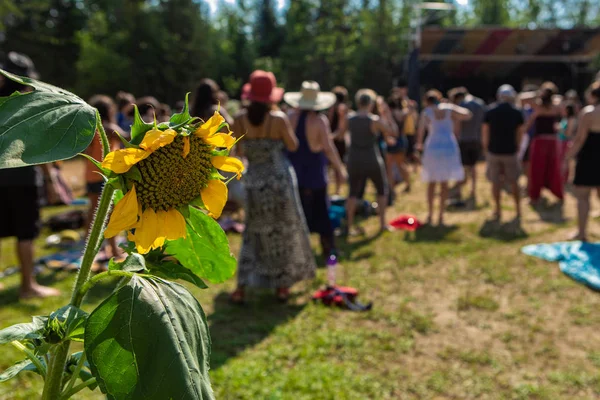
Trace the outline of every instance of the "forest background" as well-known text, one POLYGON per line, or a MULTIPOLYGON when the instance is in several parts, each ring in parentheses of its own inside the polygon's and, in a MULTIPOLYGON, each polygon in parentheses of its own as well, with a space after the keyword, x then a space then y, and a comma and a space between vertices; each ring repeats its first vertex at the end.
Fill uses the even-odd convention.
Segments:
MULTIPOLYGON (((416 21, 416 0, 227 0, 0 0, 0 48, 2 52, 18 49, 32 58, 43 80, 72 90, 85 98, 96 93, 114 94, 120 90, 130 91, 137 96, 152 95, 171 105, 192 89, 200 78, 214 78, 230 96, 237 97, 250 72, 255 69, 272 70, 286 90, 297 90, 304 79, 317 80, 325 90, 341 84, 353 91, 360 87, 370 87, 386 94, 396 79, 405 75, 407 58, 416 21)), ((597 27, 600 22, 600 3, 593 0, 456 0, 453 11, 425 11, 423 25, 475 27, 484 25, 529 28, 550 28, 597 27)))

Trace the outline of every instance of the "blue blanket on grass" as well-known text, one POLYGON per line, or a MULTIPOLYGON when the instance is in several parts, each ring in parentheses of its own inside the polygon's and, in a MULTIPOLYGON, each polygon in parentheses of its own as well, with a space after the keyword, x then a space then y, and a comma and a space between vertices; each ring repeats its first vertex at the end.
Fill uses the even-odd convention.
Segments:
POLYGON ((538 244, 526 246, 522 248, 522 253, 550 261, 558 261, 561 271, 573 279, 595 290, 600 291, 600 243, 588 243, 576 241, 574 242, 561 242, 549 244, 538 244))

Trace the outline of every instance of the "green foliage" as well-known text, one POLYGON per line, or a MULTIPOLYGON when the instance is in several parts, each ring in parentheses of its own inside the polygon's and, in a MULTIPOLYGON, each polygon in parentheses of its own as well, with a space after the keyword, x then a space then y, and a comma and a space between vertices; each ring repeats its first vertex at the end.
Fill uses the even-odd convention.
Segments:
POLYGON ((236 267, 236 261, 229 249, 229 244, 225 234, 216 221, 196 208, 190 207, 190 217, 187 221, 187 237, 168 242, 166 246, 167 253, 172 254, 181 264, 195 275, 214 283, 220 283, 230 278, 234 275, 236 267))
POLYGON ((53 86, 27 78, 22 78, 4 71, 0 69, 0 73, 7 78, 35 88, 34 92, 21 94, 17 92, 9 97, 0 98, 1 111, 0 116, 0 168, 18 167, 49 162, 71 158, 87 148, 94 136, 96 121, 96 115, 95 110, 81 99, 73 94, 53 86))
POLYGON ((35 339, 42 339, 42 336, 40 332, 44 327, 48 317, 37 317, 36 315, 31 323, 23 323, 14 325, 0 330, 0 344, 5 344, 16 340, 35 339))
POLYGON ((98 377, 98 382, 102 391, 110 400, 139 398, 161 400, 174 398, 199 399, 213 399, 208 377, 210 342, 206 318, 200 305, 194 297, 182 286, 159 279, 144 279, 135 275, 129 282, 99 305, 90 316, 86 327, 85 346, 93 374, 98 377))
MULTIPOLYGON (((27 359, 19 362, 15 364, 3 372, 0 376, 0 383, 4 382, 14 377, 20 373, 25 371, 29 371, 38 373, 37 369, 31 360, 27 359)), ((42 357, 38 357, 40 363, 45 363, 42 357)))

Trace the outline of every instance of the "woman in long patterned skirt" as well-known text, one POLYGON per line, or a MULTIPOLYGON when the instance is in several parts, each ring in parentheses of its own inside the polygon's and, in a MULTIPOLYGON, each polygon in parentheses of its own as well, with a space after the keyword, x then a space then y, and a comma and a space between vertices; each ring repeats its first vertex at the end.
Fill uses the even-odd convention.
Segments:
POLYGON ((298 147, 298 141, 286 115, 278 111, 272 111, 272 104, 280 101, 284 91, 276 87, 274 74, 256 70, 250 77, 250 83, 244 86, 243 97, 251 102, 247 109, 241 112, 235 119, 233 130, 238 135, 244 134, 240 149, 249 162, 248 170, 244 177, 244 182, 246 193, 246 227, 243 237, 243 243, 238 262, 238 287, 231 297, 232 302, 239 303, 244 301, 244 288, 249 287, 274 288, 279 300, 286 301, 289 295, 289 288, 296 282, 314 277, 316 266, 314 257, 311 250, 308 230, 298 193, 296 177, 293 168, 284 153, 284 149, 295 151, 298 147))

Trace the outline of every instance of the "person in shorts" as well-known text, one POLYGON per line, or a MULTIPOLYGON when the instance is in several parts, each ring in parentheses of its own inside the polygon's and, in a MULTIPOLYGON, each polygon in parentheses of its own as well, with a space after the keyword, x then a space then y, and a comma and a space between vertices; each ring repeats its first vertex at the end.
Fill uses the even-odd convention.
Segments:
MULTIPOLYGON (((0 239, 10 237, 17 237, 16 251, 20 266, 21 282, 19 293, 19 298, 45 297, 56 296, 60 294, 58 290, 38 284, 34 272, 34 240, 40 233, 40 204, 43 181, 41 168, 48 168, 48 164, 41 167, 29 165, 24 167, 0 169, 0 229, 0 239)), ((7 71, 22 76, 26 76, 36 79, 37 75, 34 65, 30 58, 25 55, 14 52, 9 52, 6 60, 1 67, 7 71)), ((29 88, 5 78, 0 81, 0 97, 9 96, 16 91, 23 92, 29 91, 29 88)))
POLYGON ((520 195, 518 184, 518 179, 520 172, 520 168, 517 154, 523 133, 524 123, 523 113, 512 105, 516 97, 516 92, 511 85, 503 85, 497 90, 498 103, 485 113, 482 129, 482 143, 487 159, 487 178, 492 184, 492 191, 494 202, 494 219, 498 221, 501 219, 501 189, 505 183, 510 185, 517 213, 517 219, 521 218, 520 195))
POLYGON ((453 103, 469 110, 474 115, 470 120, 459 122, 455 128, 460 148, 462 164, 465 170, 465 179, 457 184, 453 189, 456 193, 455 197, 460 201, 462 188, 471 180, 471 190, 469 198, 475 203, 477 175, 475 166, 481 155, 481 130, 485 112, 486 112, 486 105, 482 100, 471 95, 465 87, 459 87, 450 91, 449 95, 450 99, 453 103))

